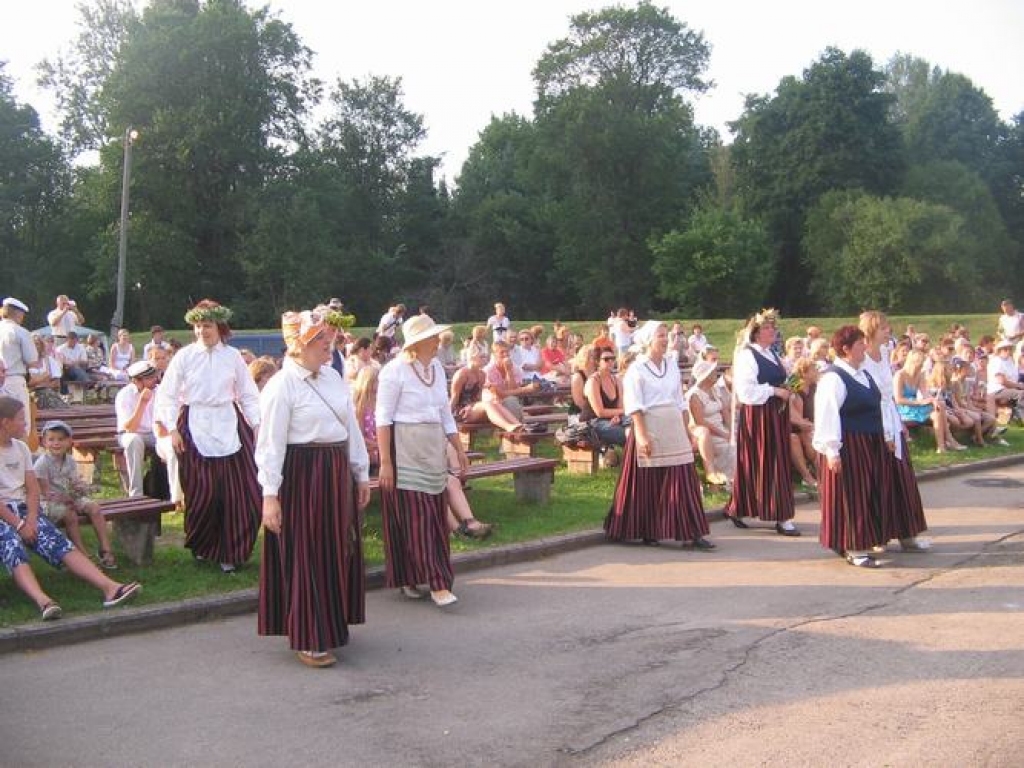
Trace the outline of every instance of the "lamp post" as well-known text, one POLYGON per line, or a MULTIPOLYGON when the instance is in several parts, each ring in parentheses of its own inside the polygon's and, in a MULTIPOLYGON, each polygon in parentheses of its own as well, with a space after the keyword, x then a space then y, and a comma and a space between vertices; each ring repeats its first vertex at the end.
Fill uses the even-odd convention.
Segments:
POLYGON ((116 300, 115 311, 111 321, 111 339, 115 339, 118 330, 123 327, 126 273, 127 237, 132 146, 134 141, 138 138, 138 132, 129 126, 125 131, 124 138, 123 174, 122 185, 118 261, 116 300))

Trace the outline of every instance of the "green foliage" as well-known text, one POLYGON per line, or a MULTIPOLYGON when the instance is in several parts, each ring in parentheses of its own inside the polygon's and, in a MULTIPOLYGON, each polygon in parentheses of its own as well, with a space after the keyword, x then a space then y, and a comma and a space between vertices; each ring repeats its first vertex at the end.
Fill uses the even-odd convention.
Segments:
POLYGON ((659 294, 675 302, 677 312, 690 316, 708 318, 742 315, 765 302, 774 271, 771 244, 764 226, 760 222, 743 219, 737 212, 718 208, 705 207, 694 213, 684 230, 674 230, 659 238, 653 239, 650 246, 655 258, 653 270, 659 281, 659 294))
POLYGON ((855 314, 865 308, 921 310, 937 301, 948 307, 976 307, 986 298, 976 286, 973 264, 968 255, 963 218, 947 207, 909 198, 880 198, 858 191, 828 192, 809 214, 805 240, 806 266, 811 276, 811 288, 820 305, 837 314, 855 314))

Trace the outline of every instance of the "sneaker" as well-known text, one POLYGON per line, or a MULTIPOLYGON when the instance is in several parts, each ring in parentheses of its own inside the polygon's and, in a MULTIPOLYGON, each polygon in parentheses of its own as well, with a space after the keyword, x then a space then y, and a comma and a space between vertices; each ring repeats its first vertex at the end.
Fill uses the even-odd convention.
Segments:
POLYGON ((997 437, 991 440, 991 444, 996 446, 1003 447, 1009 447, 1010 443, 1001 437, 997 437))
POLYGON ((41 619, 44 621, 50 621, 60 619, 62 616, 62 608, 55 602, 51 601, 41 608, 41 619))

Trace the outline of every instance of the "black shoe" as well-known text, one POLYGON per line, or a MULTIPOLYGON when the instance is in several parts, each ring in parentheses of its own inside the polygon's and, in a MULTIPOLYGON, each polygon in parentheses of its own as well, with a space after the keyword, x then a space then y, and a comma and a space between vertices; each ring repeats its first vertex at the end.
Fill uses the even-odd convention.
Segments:
POLYGON ((693 547, 695 550, 708 551, 716 549, 716 545, 704 538, 699 538, 693 541, 693 547))
POLYGON ((660 545, 660 543, 657 539, 649 538, 643 538, 642 543, 646 546, 650 546, 655 547, 660 545))
POLYGON ((736 528, 743 529, 748 529, 749 527, 741 518, 737 517, 727 516, 728 518, 736 528))
POLYGON ((801 530, 794 528, 788 529, 783 527, 780 523, 777 523, 775 527, 776 532, 780 535, 790 537, 797 537, 801 536, 801 530))

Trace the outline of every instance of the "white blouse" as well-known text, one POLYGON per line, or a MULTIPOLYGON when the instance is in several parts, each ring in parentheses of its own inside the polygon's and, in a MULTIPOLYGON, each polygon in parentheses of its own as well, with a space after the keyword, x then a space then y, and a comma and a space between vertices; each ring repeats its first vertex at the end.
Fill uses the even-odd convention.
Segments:
POLYGON ((197 342, 186 346, 173 356, 157 391, 154 420, 175 429, 182 406, 189 405, 189 429, 194 443, 201 456, 220 457, 235 454, 241 447, 237 432, 237 417, 233 406, 237 402, 246 420, 255 429, 260 423, 259 393, 240 354, 236 349, 219 342, 211 348, 197 342))
POLYGON ((438 359, 432 359, 425 372, 418 361, 410 362, 403 356, 391 361, 382 368, 379 377, 377 402, 375 416, 377 427, 390 426, 396 423, 440 423, 447 435, 455 434, 457 429, 449 404, 446 375, 438 359), (426 382, 432 380, 431 387, 426 382))
POLYGON ((675 361, 666 357, 658 366, 645 355, 637 358, 629 367, 623 379, 623 396, 624 410, 627 415, 647 411, 658 406, 670 405, 676 407, 681 412, 688 410, 683 395, 679 369, 675 361))
POLYGON ((356 482, 369 482, 369 460, 365 442, 358 424, 348 383, 329 365, 322 366, 316 376, 290 358, 286 358, 280 372, 269 380, 260 396, 261 419, 255 454, 259 482, 266 496, 277 495, 282 483, 282 469, 288 445, 348 442, 348 455, 351 473, 356 482))
POLYGON ((774 387, 769 384, 758 383, 758 368, 755 353, 767 360, 778 363, 771 352, 755 344, 750 344, 737 350, 733 362, 732 370, 733 376, 733 389, 735 396, 739 403, 749 405, 764 405, 774 394, 774 387))
POLYGON ((895 442, 897 458, 902 460, 902 440, 896 440, 902 431, 902 420, 898 411, 894 397, 893 384, 893 377, 884 345, 880 352, 880 360, 876 361, 871 358, 870 354, 866 354, 860 370, 867 373, 874 381, 881 393, 882 417, 885 440, 895 442))
MULTIPOLYGON (((842 432, 840 410, 847 397, 847 387, 838 373, 828 372, 819 378, 814 401, 814 431, 812 441, 814 449, 828 458, 838 457, 842 446, 842 432)), ((833 365, 841 368, 865 387, 869 387, 869 377, 863 368, 855 369, 842 359, 837 359, 833 365)))

